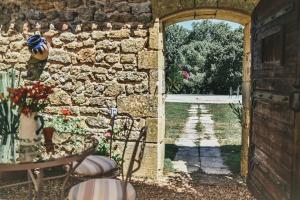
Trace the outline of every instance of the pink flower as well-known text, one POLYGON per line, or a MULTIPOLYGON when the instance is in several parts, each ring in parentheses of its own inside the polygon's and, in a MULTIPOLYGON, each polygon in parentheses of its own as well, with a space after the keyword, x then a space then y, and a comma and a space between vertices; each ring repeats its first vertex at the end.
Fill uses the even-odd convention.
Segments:
POLYGON ((182 71, 183 78, 187 80, 189 80, 190 76, 189 72, 185 71, 182 71))
POLYGON ((112 132, 109 130, 105 132, 104 135, 107 139, 108 138, 112 137, 112 132))

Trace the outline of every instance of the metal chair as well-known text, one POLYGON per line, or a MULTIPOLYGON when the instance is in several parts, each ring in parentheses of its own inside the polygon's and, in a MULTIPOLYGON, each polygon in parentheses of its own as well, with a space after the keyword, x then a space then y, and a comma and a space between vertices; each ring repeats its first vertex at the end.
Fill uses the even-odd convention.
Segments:
MULTIPOLYGON (((100 200, 136 200, 136 193, 134 187, 128 182, 131 180, 132 174, 140 168, 142 159, 143 158, 146 141, 147 131, 147 127, 143 127, 140 131, 140 133, 138 137, 134 143, 132 154, 128 167, 127 174, 123 173, 127 170, 121 169, 121 180, 117 179, 92 179, 78 184, 72 187, 68 195, 68 200, 91 200, 95 199, 100 200), (134 167, 136 162, 137 166, 134 167)), ((127 142, 132 141, 128 136, 123 149, 127 149, 127 142)), ((122 161, 122 166, 123 166, 125 158, 122 161)))
MULTIPOLYGON (((109 156, 92 155, 88 156, 76 169, 74 173, 77 177, 86 178, 95 177, 116 177, 119 173, 119 169, 123 169, 123 162, 120 163, 120 167, 118 164, 115 160, 116 160, 114 153, 114 147, 115 149, 114 141, 119 141, 117 140, 123 139, 128 140, 131 134, 133 127, 134 123, 134 119, 130 114, 126 113, 120 113, 113 116, 111 123, 112 128, 111 132, 111 136, 109 139, 110 146, 109 147, 109 156)), ((124 158, 124 153, 122 153, 121 158, 124 158)), ((127 147, 125 145, 125 150, 127 147)))

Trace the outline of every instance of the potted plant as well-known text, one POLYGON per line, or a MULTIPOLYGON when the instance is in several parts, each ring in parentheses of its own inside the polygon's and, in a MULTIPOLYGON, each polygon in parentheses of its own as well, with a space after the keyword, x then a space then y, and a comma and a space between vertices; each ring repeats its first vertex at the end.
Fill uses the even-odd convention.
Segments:
POLYGON ((36 82, 31 85, 26 85, 22 87, 18 88, 13 88, 9 89, 9 96, 12 102, 13 102, 13 106, 17 107, 20 114, 19 139, 20 138, 23 145, 33 145, 39 140, 41 131, 43 130, 44 121, 42 117, 37 114, 44 109, 49 103, 49 95, 53 93, 53 87, 44 84, 40 82, 36 82))

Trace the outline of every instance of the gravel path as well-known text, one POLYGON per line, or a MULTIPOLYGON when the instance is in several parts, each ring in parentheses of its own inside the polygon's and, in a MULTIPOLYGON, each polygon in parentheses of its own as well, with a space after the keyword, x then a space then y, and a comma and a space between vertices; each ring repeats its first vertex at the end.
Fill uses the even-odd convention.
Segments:
MULTIPOLYGON (((255 200, 250 194, 242 180, 238 178, 224 176, 200 175, 198 173, 192 178, 193 174, 181 173, 177 173, 167 178, 164 182, 157 183, 150 180, 135 180, 132 182, 137 192, 137 200, 213 200, 255 200)), ((27 200, 28 187, 22 187, 15 187, 11 189, 0 190, 0 200, 27 200)), ((53 180, 45 182, 43 189, 43 197, 39 200, 59 200, 59 194, 56 192, 59 191, 62 180, 53 180)), ((75 179, 71 179, 70 186, 79 182, 75 179)), ((3 180, 1 180, 0 185, 4 184, 3 180)))

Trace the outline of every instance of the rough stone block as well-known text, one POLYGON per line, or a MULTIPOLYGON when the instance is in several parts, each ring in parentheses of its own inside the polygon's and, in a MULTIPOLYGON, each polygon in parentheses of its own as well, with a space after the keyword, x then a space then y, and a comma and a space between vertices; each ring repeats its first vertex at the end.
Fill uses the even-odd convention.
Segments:
POLYGON ((160 48, 159 43, 160 42, 159 39, 159 22, 155 22, 152 27, 149 28, 149 46, 151 49, 158 50, 160 48))
POLYGON ((59 47, 63 46, 64 43, 58 38, 53 38, 52 41, 53 47, 59 47))
POLYGON ((71 105, 72 103, 70 95, 64 91, 57 89, 55 89, 54 92, 54 94, 50 95, 50 101, 51 105, 71 105))
POLYGON ((75 40, 76 39, 76 35, 72 34, 74 33, 69 32, 66 32, 62 33, 59 37, 60 40, 66 42, 71 42, 75 40))
POLYGON ((122 30, 109 31, 108 36, 110 38, 116 39, 129 38, 130 36, 130 30, 128 29, 120 29, 122 30))
POLYGON ((120 60, 120 55, 119 54, 109 53, 111 54, 107 54, 105 57, 105 61, 108 63, 118 63, 120 60))
POLYGON ((101 41, 96 44, 96 49, 103 49, 105 51, 112 51, 119 52, 120 47, 120 43, 117 41, 118 42, 114 42, 107 40, 103 40, 105 41, 101 41))
POLYGON ((158 142, 157 137, 158 132, 157 134, 158 126, 157 128, 158 123, 158 119, 156 118, 147 118, 146 121, 146 126, 148 126, 147 142, 158 142))
POLYGON ((104 92, 104 94, 105 96, 114 97, 123 92, 123 90, 124 90, 122 86, 116 83, 113 84, 108 86, 107 86, 104 92))
POLYGON ((5 45, 1 45, 0 48, 0 53, 4 53, 7 52, 8 48, 9 47, 5 45))
POLYGON ((92 38, 96 40, 101 40, 105 38, 106 36, 106 32, 102 31, 93 31, 92 34, 92 38))
POLYGON ((149 75, 149 81, 150 93, 154 95, 158 93, 157 89, 158 81, 158 71, 156 70, 150 70, 149 75))
POLYGON ((67 52, 62 49, 57 49, 53 48, 49 53, 48 59, 49 61, 53 61, 62 63, 67 64, 67 63, 71 63, 71 58, 68 52, 67 52))
POLYGON ((122 55, 121 58, 121 63, 131 64, 136 63, 136 55, 134 54, 124 54, 126 55, 122 55))
POLYGON ((148 30, 141 29, 139 30, 135 30, 134 32, 134 36, 141 37, 146 37, 148 34, 148 30))
POLYGON ((7 37, 0 36, 0 45, 8 45, 9 43, 9 41, 7 37))
MULTIPOLYGON (((146 143, 146 144, 143 157, 141 164, 141 168, 132 176, 141 177, 146 177, 152 179, 157 179, 158 161, 157 153, 158 154, 157 148, 157 144, 146 143)), ((124 169, 127 171, 129 162, 131 158, 133 150, 134 144, 133 142, 129 142, 126 150, 125 161, 124 169)), ((134 168, 137 167, 137 166, 135 162, 134 168)))
POLYGON ((138 39, 129 38, 131 39, 122 40, 121 44, 121 48, 124 53, 137 53, 142 50, 145 46, 146 42, 146 40, 142 38, 136 38, 138 39))
POLYGON ((118 72, 117 75, 117 80, 120 82, 140 82, 147 78, 148 77, 147 73, 143 72, 127 71, 121 71, 123 72, 118 72))
POLYGON ((88 49, 83 49, 78 52, 78 57, 77 57, 79 61, 79 62, 84 63, 94 63, 96 58, 95 57, 95 53, 96 53, 94 49, 90 48, 88 49))
POLYGON ((132 4, 132 13, 135 15, 139 15, 143 13, 147 13, 151 12, 151 4, 150 2, 146 2, 144 3, 132 4))
POLYGON ((138 68, 141 69, 152 69, 157 68, 158 64, 158 52, 156 51, 142 51, 138 53, 138 68))
POLYGON ((85 121, 88 126, 92 128, 108 128, 109 124, 109 119, 108 119, 104 117, 87 117, 85 121))
POLYGON ((69 43, 64 46, 68 49, 73 49, 73 50, 83 47, 83 43, 81 42, 74 42, 76 41, 69 43))
POLYGON ((127 112, 131 114, 132 116, 137 117, 156 117, 157 115, 157 101, 152 96, 134 95, 129 95, 131 96, 124 97, 120 97, 118 100, 118 106, 119 112, 127 112))

